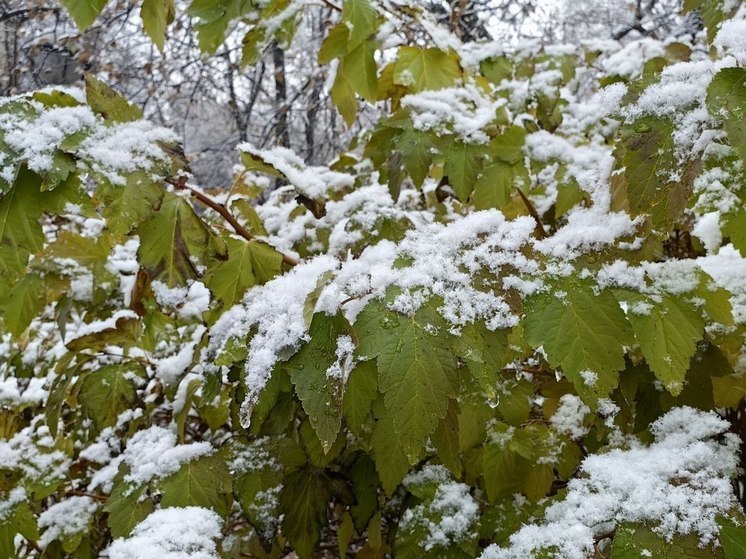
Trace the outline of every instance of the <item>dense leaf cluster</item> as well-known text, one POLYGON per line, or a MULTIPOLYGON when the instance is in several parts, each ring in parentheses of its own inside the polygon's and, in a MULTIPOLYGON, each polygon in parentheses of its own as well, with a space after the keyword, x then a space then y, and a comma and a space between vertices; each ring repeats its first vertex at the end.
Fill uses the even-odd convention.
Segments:
MULTIPOLYGON (((0 556, 131 558, 181 549, 200 557, 342 556, 415 558, 602 557, 744 557, 743 511, 729 479, 737 475, 738 441, 715 410, 741 435, 746 359, 746 185, 744 181, 746 86, 746 13, 733 1, 686 2, 686 9, 700 8, 710 36, 693 43, 585 45, 581 50, 530 45, 506 53, 491 45, 460 44, 415 7, 386 1, 345 0, 318 56, 337 68, 330 92, 344 120, 353 122, 360 102, 379 104, 383 117, 328 167, 311 167, 287 150, 240 145, 242 167, 229 191, 206 192, 191 182, 187 163, 172 134, 143 120, 139 111, 94 77, 83 90, 51 89, 0 101, 0 556), (620 484, 632 500, 642 495, 638 508, 618 506, 620 484), (399 38, 392 31, 402 20, 422 33, 399 38), (598 497, 588 512, 578 495, 598 497)), ((241 32, 245 63, 250 65, 269 43, 291 41, 305 2, 193 1, 189 7, 201 47, 209 54, 241 32)), ((162 48, 176 4, 170 0, 143 1, 144 30, 162 48)), ((81 28, 92 23, 105 1, 62 0, 81 28)))

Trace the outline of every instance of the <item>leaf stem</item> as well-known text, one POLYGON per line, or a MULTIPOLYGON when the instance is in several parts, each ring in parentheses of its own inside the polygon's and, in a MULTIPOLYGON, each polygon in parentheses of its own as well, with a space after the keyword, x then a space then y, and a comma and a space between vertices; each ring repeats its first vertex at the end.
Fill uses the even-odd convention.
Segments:
MULTIPOLYGON (((238 235, 249 241, 256 240, 256 237, 243 227, 227 208, 224 204, 221 204, 194 188, 186 184, 187 179, 184 175, 176 179, 166 178, 165 182, 169 183, 179 190, 184 190, 189 192, 191 196, 223 217, 231 226, 238 235)), ((297 259, 281 252, 283 261, 290 266, 295 266, 299 263, 297 259)))

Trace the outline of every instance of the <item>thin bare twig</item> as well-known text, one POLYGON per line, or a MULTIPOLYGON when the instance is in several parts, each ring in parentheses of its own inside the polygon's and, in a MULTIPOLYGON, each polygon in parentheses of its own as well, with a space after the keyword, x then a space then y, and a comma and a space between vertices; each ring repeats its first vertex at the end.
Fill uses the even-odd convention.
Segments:
POLYGON ((548 235, 545 229, 538 213, 533 205, 519 187, 515 187, 518 193, 528 210, 530 214, 534 219, 537 225, 536 230, 540 238, 544 239, 548 237, 548 235))
MULTIPOLYGON (((191 186, 187 185, 185 176, 182 176, 177 179, 165 179, 169 184, 173 185, 176 189, 188 191, 194 198, 220 215, 227 221, 238 235, 249 241, 256 240, 256 237, 243 227, 227 208, 224 204, 219 203, 191 186)), ((299 263, 297 259, 281 252, 283 261, 290 266, 295 266, 299 263)))

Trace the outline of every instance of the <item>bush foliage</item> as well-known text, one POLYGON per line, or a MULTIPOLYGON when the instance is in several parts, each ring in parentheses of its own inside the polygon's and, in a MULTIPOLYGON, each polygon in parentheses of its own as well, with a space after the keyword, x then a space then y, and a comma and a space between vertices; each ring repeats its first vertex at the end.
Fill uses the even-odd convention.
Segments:
MULTIPOLYGON (((310 167, 288 149, 239 145, 242 165, 230 190, 209 190, 193 183, 175 135, 151 124, 105 82, 89 76, 84 89, 50 88, 0 102, 0 431, 0 555, 4 557, 283 557, 292 550, 299 556, 545 558, 746 557, 746 530, 734 478, 738 475, 746 362, 746 190, 743 165, 746 158, 746 14, 736 1, 688 0, 685 9, 700 9, 708 33, 687 42, 586 43, 581 47, 522 45, 507 53, 490 44, 461 43, 416 7, 369 0, 344 0, 317 57, 331 67, 330 94, 346 123, 354 122, 360 102, 375 106, 380 118, 328 167, 310 167), (404 23, 420 32, 397 36, 404 23)), ((304 2, 191 1, 199 47, 210 54, 241 30, 245 64, 253 64, 270 43, 288 44, 303 13, 304 2)), ((173 0, 143 0, 143 30, 162 48, 175 7, 173 0)), ((105 1, 62 0, 79 27, 90 25, 105 1)))

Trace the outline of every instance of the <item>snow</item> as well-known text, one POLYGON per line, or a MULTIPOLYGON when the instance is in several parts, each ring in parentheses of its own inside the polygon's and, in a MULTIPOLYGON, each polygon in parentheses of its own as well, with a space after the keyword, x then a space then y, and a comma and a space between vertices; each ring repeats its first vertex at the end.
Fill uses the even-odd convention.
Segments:
POLYGON ((433 130, 440 134, 453 133, 468 143, 487 143, 490 138, 484 131, 485 126, 494 121, 497 109, 505 104, 505 100, 501 98, 493 99, 475 85, 469 84, 464 86, 424 92, 404 96, 401 101, 401 106, 409 109, 413 125, 416 130, 427 131, 433 130))
POLYGON ((27 497, 25 489, 21 486, 10 489, 4 499, 0 500, 0 520, 5 520, 10 515, 13 508, 20 503, 26 501, 27 497))
POLYGON ((246 153, 263 161, 281 173, 302 193, 310 198, 323 198, 329 191, 333 191, 350 186, 354 183, 354 177, 344 173, 335 172, 323 167, 306 166, 302 160, 290 149, 282 147, 277 147, 269 149, 259 149, 248 143, 242 143, 236 147, 241 152, 246 153))
POLYGON ((598 123, 600 119, 607 118, 618 112, 621 106, 621 102, 628 89, 624 83, 615 83, 599 90, 582 103, 573 103, 568 108, 568 113, 563 122, 562 129, 571 134, 581 134, 598 123))
POLYGON ((207 355, 218 353, 231 338, 243 338, 254 325, 258 332, 251 338, 246 369, 247 396, 243 408, 243 421, 247 422, 251 409, 270 376, 272 369, 282 353, 296 350, 307 337, 307 326, 304 316, 305 302, 310 293, 315 290, 320 278, 338 267, 339 262, 330 257, 321 256, 295 266, 290 272, 275 278, 264 285, 252 288, 246 294, 242 305, 235 306, 222 315, 212 328, 207 355))
POLYGON ((707 88, 715 72, 715 64, 709 60, 690 62, 680 62, 664 68, 660 75, 660 81, 645 89, 636 103, 624 111, 629 120, 644 115, 650 115, 663 116, 672 114, 702 102, 706 95, 707 88))
POLYGON ((27 405, 34 405, 39 404, 45 401, 48 395, 48 391, 44 388, 45 380, 40 378, 31 378, 26 381, 23 388, 16 377, 9 377, 0 379, 0 402, 5 406, 11 407, 27 405))
POLYGON ((695 236, 701 240, 703 245, 708 253, 715 253, 722 243, 722 235, 720 225, 720 212, 714 211, 698 216, 692 232, 695 236))
POLYGON ((733 19, 723 22, 713 42, 715 46, 723 49, 725 53, 732 56, 742 65, 746 64, 746 19, 733 19))
POLYGON ((612 531, 616 525, 624 523, 641 523, 649 526, 662 537, 670 538, 678 534, 697 534, 702 545, 713 543, 719 532, 716 516, 727 514, 736 503, 730 480, 736 471, 740 441, 736 436, 728 433, 729 424, 714 413, 683 407, 672 409, 650 427, 655 441, 647 447, 638 443, 627 449, 613 449, 605 453, 590 455, 581 463, 581 477, 570 480, 565 498, 547 508, 544 521, 525 525, 511 536, 508 547, 489 546, 480 559, 523 559, 542 549, 554 549, 557 557, 565 559, 584 559, 593 554, 595 538, 612 531))
POLYGON ((347 335, 337 337, 336 358, 333 364, 327 369, 326 374, 327 378, 334 380, 340 381, 342 385, 346 384, 349 374, 354 367, 354 362, 352 357, 356 346, 351 337, 347 335))
POLYGON ((221 518, 213 511, 200 507, 174 507, 165 509, 156 510, 135 527, 129 538, 117 538, 108 549, 109 559, 220 559, 215 540, 221 536, 221 518))
POLYGON ((159 162, 167 162, 169 157, 159 145, 179 142, 179 138, 173 131, 155 125, 146 120, 140 120, 100 128, 84 141, 81 147, 81 154, 90 159, 93 171, 107 178, 114 184, 125 184, 124 174, 141 169, 149 169, 159 162))
POLYGON ((734 321, 738 324, 746 324, 746 284, 744 280, 746 276, 746 261, 738 250, 729 244, 721 248, 717 254, 713 254, 697 259, 698 264, 714 281, 717 286, 726 289, 731 295, 730 299, 732 306, 734 321))
POLYGON ((65 453, 55 447, 55 441, 50 435, 47 426, 39 424, 26 427, 8 438, 0 441, 0 468, 12 471, 19 471, 26 480, 37 482, 42 482, 65 478, 68 474, 71 461, 65 453))
POLYGON ((153 479, 165 477, 179 470, 182 464, 199 457, 211 454, 215 449, 207 442, 196 442, 189 444, 177 444, 176 434, 169 430, 155 425, 147 429, 135 433, 129 441, 122 457, 123 462, 129 467, 130 471, 125 477, 125 481, 136 485, 140 485, 153 479))
POLYGON ((86 131, 97 125, 97 118, 89 107, 81 106, 74 107, 57 107, 44 110, 37 118, 31 120, 23 119, 11 114, 0 114, 0 131, 4 136, 4 140, 12 150, 16 151, 21 159, 26 159, 30 171, 45 172, 53 166, 53 156, 55 151, 66 137, 82 131, 86 131))
MULTIPOLYGON (((18 161, 26 160, 29 169, 44 174, 55 166, 54 155, 67 138, 81 136, 80 145, 73 148, 77 156, 96 173, 116 184, 124 184, 123 174, 140 169, 152 169, 156 163, 167 161, 169 156, 160 148, 160 143, 172 143, 178 141, 178 136, 171 130, 157 126, 145 120, 108 125, 87 106, 57 107, 45 107, 23 95, 11 99, 25 102, 27 109, 33 116, 29 118, 9 112, 0 113, 0 134, 9 148, 19 154, 18 161)), ((14 166, 5 166, 0 173, 7 180, 14 172, 14 166)), ((77 99, 85 98, 84 92, 66 88, 67 92, 77 99)))
MULTIPOLYGON (((59 307, 48 305, 19 344, 0 334, 0 403, 22 421, 0 443, 0 468, 19 475, 21 485, 1 492, 0 520, 32 496, 23 488, 33 482, 60 481, 59 489, 34 508, 42 531, 39 546, 86 531, 100 504, 90 497, 64 495, 72 488, 110 493, 121 466, 130 489, 176 473, 186 462, 215 453, 224 442, 235 450, 230 465, 233 475, 280 475, 285 469, 272 439, 245 440, 221 429, 204 433, 205 441, 181 444, 168 414, 185 410, 188 390, 210 373, 234 380, 215 360, 233 343, 248 351, 241 418, 244 426, 275 368, 308 341, 312 314, 341 312, 352 325, 367 304, 385 299, 389 310, 409 315, 434 302, 445 324, 423 326, 433 336, 442 328, 457 336, 465 325, 480 323, 492 329, 520 328, 522 301, 555 282, 581 280, 595 290, 633 290, 641 300, 616 293, 627 316, 648 314, 664 295, 700 305, 705 287, 727 289, 737 325, 746 324, 746 261, 720 230, 743 205, 743 165, 733 156, 719 123, 708 114, 704 101, 711 79, 720 69, 746 65, 746 20, 725 20, 714 42, 720 54, 694 49, 691 61, 670 64, 643 90, 619 82, 599 89, 597 77, 621 76, 633 83, 651 57, 666 56, 666 43, 652 39, 585 45, 602 51, 591 65, 578 64, 576 76, 567 84, 551 57, 574 56, 573 46, 542 47, 537 41, 516 46, 517 59, 540 56, 534 76, 508 79, 498 86, 468 77, 481 60, 504 53, 501 41, 465 45, 423 13, 420 23, 430 42, 457 51, 468 76, 457 86, 405 96, 399 100, 416 130, 431 135, 453 135, 466 143, 487 144, 507 123, 526 126, 524 156, 531 178, 525 190, 551 236, 539 239, 536 220, 511 203, 503 210, 472 211, 468 204, 449 199, 434 202, 441 160, 434 157, 433 175, 417 190, 406 179, 395 201, 361 145, 351 148, 350 174, 308 164, 290 150, 241 144, 238 149, 273 167, 293 184, 269 192, 269 178, 255 180, 266 188, 257 211, 268 232, 266 241, 302 261, 288 272, 250 291, 210 327, 210 291, 198 280, 174 288, 153 280, 152 291, 165 316, 154 349, 111 347, 85 364, 84 370, 133 358, 148 363, 138 385, 146 404, 123 412, 115 425, 97 434, 89 420, 78 426, 84 434, 66 451, 50 434, 39 412, 58 376, 52 368, 67 351, 64 342, 115 327, 118 319, 142 320, 129 306, 138 269, 138 237, 118 238, 105 265, 107 283, 73 260, 57 259, 38 273, 59 273, 70 280, 69 296, 76 304, 97 301, 109 289, 104 314, 84 313, 78 304, 70 314, 64 339, 53 320, 59 307), (692 201, 681 221, 701 242, 707 256, 680 260, 638 250, 649 236, 644 217, 632 218, 612 196, 611 175, 621 171, 614 155, 615 130, 646 115, 670 121, 679 164, 701 158, 692 201), (558 100, 564 120, 556 129, 536 131, 535 97, 540 92, 558 100), (559 195, 578 184, 584 200, 564 212, 550 213, 559 195), (325 200, 326 215, 316 218, 296 200, 297 193, 325 200), (380 238, 392 226, 403 231, 392 240, 380 238), (80 463, 84 475, 70 481, 80 463)), ((553 498, 543 517, 529 519, 504 547, 490 546, 483 559, 524 559, 543 548, 563 559, 587 559, 595 542, 623 523, 644 524, 668 540, 680 534, 696 534, 703 545, 716 542, 717 518, 735 506, 731 480, 737 466, 738 440, 727 434, 728 424, 714 413, 675 407, 651 426, 652 444, 627 435, 617 402, 602 398, 595 413, 575 394, 563 394, 548 424, 549 440, 537 462, 554 465, 568 439, 581 440, 597 425, 601 450, 586 457, 563 497, 553 498)), ((143 121, 107 124, 87 107, 47 108, 28 100, 29 115, 0 114, 0 137, 17 156, 0 156, 0 176, 12 178, 21 159, 33 170, 45 172, 53 168, 55 151, 72 135, 81 134, 74 161, 87 185, 97 181, 124 184, 131 171, 156 181, 170 159, 161 146, 177 139, 173 133, 143 121)), ((442 466, 426 465, 407 475, 402 485, 410 492, 398 530, 422 529, 424 554, 438 556, 439 548, 477 538, 480 490, 459 482, 442 466)), ((211 510, 189 507, 157 510, 137 526, 129 538, 118 538, 109 549, 110 558, 219 558, 222 519, 211 510)), ((48 240, 66 229, 93 239, 110 234, 105 220, 90 215, 84 205, 67 204, 66 226, 43 222, 48 240)), ((352 332, 337 337, 326 378, 342 391, 355 364, 356 337, 352 332)), ((260 491, 246 509, 270 532, 277 526, 281 482, 260 491)), ((708 332, 727 333, 729 359, 743 369, 746 357, 741 329, 708 323, 708 332)), ((507 446, 523 428, 491 423, 487 442, 507 446)), ((517 371, 543 349, 520 347, 520 332, 512 342, 517 371)), ((395 15, 378 32, 388 49, 400 41, 395 15)), ((294 0, 281 12, 260 24, 270 29, 303 7, 303 0, 294 0)), ((578 373, 586 387, 598 383, 598 373, 588 370, 578 373)), ((531 395, 532 406, 550 401, 549 397, 531 395)), ((73 88, 69 94, 83 102, 82 92, 73 88)), ((634 362, 637 346, 624 349, 634 362)))
POLYGON ((590 408, 577 396, 573 394, 564 394, 560 399, 560 405, 550 419, 551 425, 558 431, 569 436, 573 439, 579 439, 585 436, 589 431, 589 427, 583 424, 585 417, 591 413, 590 408))
POLYGON ((479 511, 479 504, 470 494, 468 485, 451 481, 448 471, 442 466, 426 465, 422 470, 407 475, 403 482, 404 486, 411 490, 414 486, 432 484, 438 485, 431 501, 408 508, 402 516, 399 529, 405 531, 413 529, 417 524, 425 527, 427 535, 419 544, 427 553, 440 546, 446 547, 450 544, 465 540, 475 535, 479 511))
POLYGON ((639 218, 633 219, 625 212, 604 212, 599 207, 585 208, 578 208, 572 210, 567 216, 567 223, 548 238, 535 242, 536 249, 545 254, 562 258, 572 258, 593 251, 599 251, 608 246, 612 245, 621 238, 633 235, 643 220, 639 218))
POLYGON ((118 244, 113 247, 107 259, 106 270, 110 273, 118 277, 119 285, 119 290, 125 306, 130 306, 132 292, 136 279, 136 275, 139 269, 139 263, 137 259, 137 251, 139 247, 139 237, 135 236, 129 238, 122 244, 118 244))
POLYGON ((84 336, 95 334, 110 329, 115 329, 120 319, 127 319, 138 320, 139 316, 134 311, 127 309, 123 309, 115 312, 107 319, 94 320, 88 323, 81 323, 76 330, 69 329, 66 338, 66 343, 84 336))
POLYGON ((162 357, 154 357, 152 360, 155 366, 155 374, 165 385, 173 385, 181 375, 190 368, 194 360, 195 351, 207 329, 204 325, 198 324, 189 336, 179 344, 170 344, 168 348, 170 355, 162 357))
POLYGON ((43 549, 54 541, 77 534, 87 532, 89 523, 99 507, 91 497, 83 496, 72 496, 54 504, 41 513, 38 519, 38 527, 45 530, 38 542, 43 549))
MULTIPOLYGON (((619 50, 608 56, 602 58, 601 63, 602 68, 607 75, 617 75, 628 78, 637 78, 641 74, 644 63, 648 60, 665 54, 663 42, 649 38, 645 38, 640 40, 631 42, 619 50)), ((605 49, 606 45, 600 45, 605 49)))

